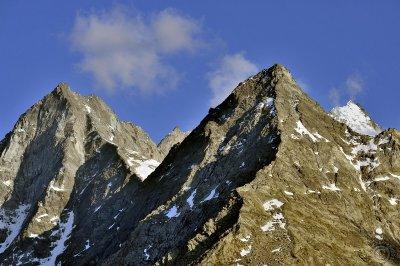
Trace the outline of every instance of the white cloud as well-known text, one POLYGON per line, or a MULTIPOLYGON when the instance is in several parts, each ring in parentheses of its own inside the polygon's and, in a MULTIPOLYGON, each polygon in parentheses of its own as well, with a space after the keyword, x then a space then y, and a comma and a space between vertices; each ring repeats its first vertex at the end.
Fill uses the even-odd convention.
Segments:
POLYGON ((159 45, 163 52, 173 52, 181 50, 194 50, 200 46, 201 42, 197 38, 197 37, 201 30, 199 24, 191 19, 184 17, 180 15, 174 10, 169 9, 161 12, 155 19, 153 25, 154 32, 159 45))
POLYGON ((349 76, 346 81, 346 88, 349 95, 351 99, 355 99, 356 96, 363 91, 363 80, 360 75, 356 74, 353 74, 349 76))
POLYGON ((329 100, 333 106, 337 106, 340 105, 343 95, 347 96, 349 100, 355 100, 359 93, 360 94, 364 89, 364 82, 362 78, 359 74, 355 73, 350 75, 346 78, 346 80, 344 86, 339 89, 335 87, 329 90, 329 92, 328 96, 329 100))
POLYGON ((186 17, 171 9, 167 9, 147 19, 137 13, 124 11, 118 7, 108 12, 86 14, 77 16, 70 36, 73 48, 83 56, 78 65, 82 71, 90 73, 93 77, 98 87, 113 91, 120 88, 133 87, 143 92, 152 92, 175 87, 178 81, 179 76, 173 67, 164 62, 165 56, 182 51, 193 51, 200 46, 199 35, 201 28, 197 22, 190 18, 186 17))
POLYGON ((241 54, 237 53, 232 55, 227 55, 223 57, 216 70, 209 75, 209 85, 212 91, 213 95, 211 101, 211 105, 215 106, 219 104, 230 94, 237 84, 250 76, 255 74, 258 70, 257 66, 248 60, 241 54))
POLYGON ((330 101, 333 106, 338 106, 340 105, 341 95, 340 91, 336 88, 332 88, 329 92, 329 94, 328 96, 330 101))

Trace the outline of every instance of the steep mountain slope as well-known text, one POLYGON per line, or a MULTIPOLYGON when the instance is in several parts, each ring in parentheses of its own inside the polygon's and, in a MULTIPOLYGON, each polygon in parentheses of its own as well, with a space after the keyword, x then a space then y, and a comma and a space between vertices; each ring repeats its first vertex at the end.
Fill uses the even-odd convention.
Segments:
POLYGON ((187 132, 183 132, 179 127, 175 127, 174 129, 163 138, 157 146, 159 150, 164 156, 165 157, 173 146, 182 142, 186 137, 189 133, 187 132))
POLYGON ((399 131, 388 130, 373 138, 358 134, 330 117, 319 105, 307 97, 295 83, 290 74, 284 67, 277 65, 252 77, 239 85, 223 104, 212 110, 202 122, 182 143, 177 149, 172 151, 162 164, 146 182, 158 183, 154 187, 161 190, 166 182, 175 182, 180 186, 176 193, 142 220, 132 232, 130 238, 117 253, 108 258, 106 265, 117 263, 136 265, 168 264, 175 265, 199 264, 204 265, 253 265, 328 264, 365 265, 398 262, 399 217, 397 209, 398 185, 400 173, 399 147, 399 131))
POLYGON ((241 83, 221 105, 213 109, 194 130, 177 145, 180 134, 168 136, 156 147, 144 132, 134 125, 119 122, 108 108, 95 97, 86 98, 70 92, 66 85, 62 85, 22 116, 11 133, 0 144, 0 191, 3 202, 1 210, 0 260, 5 264, 27 263, 32 265, 61 263, 65 265, 276 265, 388 265, 400 263, 399 249, 400 151, 400 132, 392 129, 374 133, 361 131, 369 126, 376 130, 380 130, 372 120, 365 119, 353 104, 332 114, 327 113, 298 87, 287 69, 279 65, 274 65, 241 83))
POLYGON ((1 190, 0 228, 1 232, 0 245, 0 261, 6 264, 31 262, 54 264, 58 255, 62 254, 67 245, 67 238, 74 244, 73 250, 91 249, 87 253, 102 253, 120 243, 119 239, 125 237, 124 226, 117 231, 109 232, 110 222, 118 219, 115 214, 129 208, 131 199, 139 196, 134 195, 140 184, 154 169, 162 157, 156 146, 140 128, 129 123, 119 122, 113 112, 101 101, 95 97, 83 97, 71 92, 66 84, 60 84, 54 91, 27 111, 19 120, 12 131, 1 144, 0 169, 1 190))

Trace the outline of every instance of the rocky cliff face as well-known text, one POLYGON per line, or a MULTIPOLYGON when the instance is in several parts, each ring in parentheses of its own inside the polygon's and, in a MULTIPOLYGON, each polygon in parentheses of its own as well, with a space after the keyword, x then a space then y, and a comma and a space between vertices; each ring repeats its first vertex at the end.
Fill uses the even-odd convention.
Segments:
POLYGON ((0 260, 5 264, 27 263, 32 265, 60 263, 64 265, 100 264, 151 265, 326 265, 387 265, 400 263, 398 202, 400 198, 400 132, 394 129, 382 131, 357 105, 351 103, 328 114, 298 87, 287 69, 279 65, 274 65, 241 83, 223 103, 209 113, 187 137, 173 133, 156 146, 140 128, 117 120, 111 110, 95 97, 82 97, 71 92, 66 85, 62 85, 23 115, 13 130, 0 144, 0 191, 2 206, 0 213, 0 260))

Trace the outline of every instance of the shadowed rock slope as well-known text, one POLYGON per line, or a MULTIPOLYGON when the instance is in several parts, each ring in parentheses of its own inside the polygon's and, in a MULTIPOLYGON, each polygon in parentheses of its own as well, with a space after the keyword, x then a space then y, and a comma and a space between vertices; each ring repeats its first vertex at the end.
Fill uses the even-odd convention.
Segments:
POLYGON ((108 115, 116 116, 97 99, 86 108, 87 98, 76 95, 61 86, 22 116, 12 132, 0 144, 0 168, 2 207, 0 215, 2 228, 0 257, 7 265, 22 262, 37 264, 60 262, 64 265, 100 264, 105 265, 311 265, 394 265, 399 263, 399 222, 398 201, 400 197, 400 132, 393 129, 362 134, 362 121, 375 126, 370 118, 358 121, 359 113, 352 115, 353 106, 330 115, 298 87, 287 69, 278 64, 240 83, 223 103, 209 113, 200 124, 178 145, 173 146, 161 164, 152 172, 166 153, 154 145, 144 132, 135 126, 116 121, 114 128, 108 115))

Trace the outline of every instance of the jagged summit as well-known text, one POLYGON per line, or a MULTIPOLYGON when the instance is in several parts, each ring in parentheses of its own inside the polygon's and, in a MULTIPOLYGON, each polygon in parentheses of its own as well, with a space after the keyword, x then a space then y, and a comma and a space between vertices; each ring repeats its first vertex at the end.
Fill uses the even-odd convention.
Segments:
POLYGON ((375 136, 381 132, 382 130, 369 116, 365 110, 357 104, 350 100, 345 106, 332 108, 331 113, 332 117, 339 121, 348 125, 351 129, 360 134, 372 136, 375 136))
POLYGON ((73 102, 53 94, 46 97, 23 115, 12 132, 0 144, 0 197, 3 201, 0 210, 0 260, 3 264, 64 265, 322 265, 330 264, 363 265, 398 264, 400 231, 398 204, 400 200, 400 133, 396 130, 386 130, 376 136, 360 135, 345 124, 337 121, 299 88, 287 69, 276 64, 240 83, 226 100, 211 111, 189 135, 177 128, 165 137, 157 147, 139 127, 119 121, 105 104, 77 95, 73 102))
POLYGON ((70 87, 68 83, 64 82, 60 82, 55 88, 54 91, 60 93, 67 93, 72 92, 70 87))

